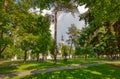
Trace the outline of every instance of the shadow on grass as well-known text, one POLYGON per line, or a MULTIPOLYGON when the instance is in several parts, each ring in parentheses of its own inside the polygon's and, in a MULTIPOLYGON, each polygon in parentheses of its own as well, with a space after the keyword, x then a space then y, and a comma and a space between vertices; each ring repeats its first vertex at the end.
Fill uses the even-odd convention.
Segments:
POLYGON ((0 63, 0 74, 5 74, 13 72, 16 72, 14 71, 18 69, 17 66, 18 66, 22 63, 19 61, 5 61, 4 63, 3 61, 1 65, 0 63))
POLYGON ((3 68, 0 68, 0 74, 4 74, 5 72, 5 74, 10 73, 18 69, 17 68, 16 66, 7 66, 3 68))
POLYGON ((13 73, 10 74, 0 75, 0 79, 3 79, 6 78, 4 79, 16 76, 19 76, 16 74, 11 74, 13 73))
MULTIPOLYGON (((57 64, 55 65, 54 65, 52 60, 49 60, 41 62, 32 61, 28 61, 25 63, 22 62, 24 61, 7 61, 3 62, 5 61, 1 62, 0 67, 0 71, 1 69, 0 74, 4 74, 18 72, 29 70, 36 70, 50 68, 64 66, 68 65, 67 66, 74 64, 82 64, 95 63, 99 61, 102 61, 100 60, 93 58, 89 58, 86 60, 82 59, 84 58, 78 58, 80 59, 76 58, 74 59, 68 59, 68 61, 66 62, 62 60, 58 60, 57 64)), ((103 61, 105 60, 101 60, 103 61)))
POLYGON ((35 60, 35 65, 27 67, 26 69, 25 67, 25 70, 38 69, 40 69, 52 67, 54 66, 51 60, 46 60, 48 61, 44 61, 36 62, 35 60))
POLYGON ((31 63, 34 63, 34 61, 28 61, 25 63, 22 62, 24 61, 3 61, 2 63, 1 61, 0 68, 0 74, 6 74, 20 71, 20 67, 24 65, 27 65, 31 63))
POLYGON ((50 68, 64 66, 68 66, 74 64, 83 64, 96 63, 101 61, 105 61, 103 60, 98 59, 100 60, 96 59, 94 59, 90 58, 86 60, 82 59, 84 58, 78 59, 79 58, 75 59, 68 59, 66 63, 64 60, 58 60, 56 65, 54 65, 52 60, 45 61, 41 62, 36 62, 36 65, 32 65, 28 67, 24 68, 24 70, 30 70, 35 69, 36 70, 50 68))
POLYGON ((19 79, 120 79, 119 73, 120 75, 120 69, 113 68, 112 66, 107 64, 108 65, 102 65, 90 67, 85 68, 73 69, 60 71, 50 72, 43 73, 39 74, 33 74, 35 75, 26 76, 19 79))

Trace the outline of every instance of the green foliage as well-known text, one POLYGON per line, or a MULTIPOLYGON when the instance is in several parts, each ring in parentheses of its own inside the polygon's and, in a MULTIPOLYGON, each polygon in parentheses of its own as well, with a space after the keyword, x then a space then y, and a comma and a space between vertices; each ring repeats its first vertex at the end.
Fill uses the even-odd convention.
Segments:
POLYGON ((89 45, 85 47, 77 47, 76 52, 75 50, 75 55, 85 55, 94 56, 95 54, 92 46, 89 45))
POLYGON ((66 58, 68 55, 68 46, 64 45, 62 45, 62 56, 66 59, 68 58, 66 58))
POLYGON ((38 37, 34 40, 33 52, 45 54, 45 52, 47 52, 48 51, 51 39, 51 36, 49 28, 50 26, 50 22, 47 17, 44 17, 40 15, 37 20, 37 23, 35 28, 34 26, 33 34, 38 37))
MULTIPOLYGON (((114 0, 107 0, 103 1, 99 0, 92 0, 94 1, 90 0, 89 1, 87 0, 75 0, 81 5, 86 4, 86 7, 90 9, 89 10, 83 14, 81 15, 80 16, 80 20, 83 19, 85 20, 86 24, 89 24, 87 28, 84 28, 87 30, 85 31, 84 32, 82 28, 81 34, 79 33, 80 34, 79 37, 79 45, 85 48, 88 48, 85 46, 91 45, 92 45, 92 46, 94 50, 94 52, 95 52, 100 55, 101 54, 112 55, 116 54, 118 50, 119 50, 118 47, 120 47, 116 44, 120 42, 117 40, 119 35, 118 32, 119 31, 114 31, 113 28, 116 29, 116 28, 112 26, 118 21, 119 21, 120 12, 119 8, 120 10, 120 2, 118 0, 112 1, 114 0), (84 40, 80 40, 83 39, 84 39, 84 40), (116 49, 117 51, 115 51, 116 49), (86 42, 85 40, 86 39, 86 42)), ((117 26, 118 28, 119 26, 119 22, 117 26)))
POLYGON ((51 38, 49 48, 50 54, 54 55, 54 43, 53 45, 54 40, 55 39, 51 38))
POLYGON ((74 3, 69 0, 48 0, 50 1, 46 0, 40 0, 42 1, 37 0, 34 0, 34 2, 35 2, 37 6, 41 8, 41 10, 46 9, 50 9, 50 5, 54 5, 54 4, 56 1, 59 5, 59 10, 65 11, 68 12, 75 12, 76 8, 76 6, 71 3, 74 3))
POLYGON ((73 39, 70 41, 74 43, 74 46, 77 38, 77 36, 78 30, 76 26, 73 24, 72 23, 71 27, 68 28, 68 30, 67 34, 69 35, 69 39, 73 39))
POLYGON ((118 19, 120 15, 120 9, 119 11, 120 7, 119 8, 120 4, 119 0, 113 0, 115 1, 111 0, 103 0, 105 1, 97 0, 93 0, 95 1, 89 0, 90 1, 86 0, 76 0, 79 1, 80 5, 82 2, 82 4, 86 4, 86 8, 87 6, 90 10, 90 12, 94 17, 93 23, 95 24, 99 24, 100 22, 109 21, 114 21, 118 19))
POLYGON ((78 34, 78 46, 76 50, 76 55, 80 55, 81 54, 85 55, 88 54, 92 54, 93 56, 93 48, 91 44, 90 44, 92 36, 91 38, 91 28, 90 27, 86 27, 81 30, 80 31, 78 34))

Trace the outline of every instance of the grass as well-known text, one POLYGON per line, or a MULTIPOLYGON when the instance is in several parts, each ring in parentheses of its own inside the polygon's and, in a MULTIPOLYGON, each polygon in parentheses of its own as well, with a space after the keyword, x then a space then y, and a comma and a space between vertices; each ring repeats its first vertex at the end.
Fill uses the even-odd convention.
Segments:
MULTIPOLYGON (((109 65, 103 65, 91 67, 85 68, 75 69, 69 70, 59 71, 47 73, 38 74, 22 77, 15 77, 10 79, 97 79, 95 78, 102 79, 120 79, 119 74, 120 74, 119 70, 120 72, 120 62, 116 63, 112 63, 109 65)), ((99 62, 101 61, 102 62, 106 60, 100 60, 91 58, 86 60, 82 59, 71 59, 66 62, 62 61, 63 60, 58 60, 58 61, 57 65, 53 65, 52 61, 48 60, 50 61, 41 62, 29 61, 28 60, 25 64, 20 61, 13 61, 15 62, 7 61, 3 61, 1 62, 0 60, 0 71, 1 71, 0 73, 3 74, 13 72, 19 72, 29 70, 34 70, 48 68, 63 66, 68 65, 84 64, 99 62)))
POLYGON ((57 64, 55 66, 52 61, 53 60, 48 60, 43 62, 29 61, 28 61, 25 63, 24 63, 21 61, 0 61, 0 74, 4 74, 18 72, 26 71, 31 70, 45 69, 50 68, 64 66, 72 65, 81 64, 91 63, 106 61, 101 59, 102 60, 99 60, 94 58, 90 58, 86 60, 85 60, 82 58, 77 59, 79 58, 76 59, 70 59, 66 62, 65 62, 62 60, 58 60, 57 64))
POLYGON ((76 69, 63 70, 61 71, 50 72, 38 74, 30 75, 22 77, 14 77, 9 79, 120 79, 120 62, 118 62, 116 63, 106 64, 97 66, 87 67, 76 69), (116 66, 117 64, 117 68, 116 66))

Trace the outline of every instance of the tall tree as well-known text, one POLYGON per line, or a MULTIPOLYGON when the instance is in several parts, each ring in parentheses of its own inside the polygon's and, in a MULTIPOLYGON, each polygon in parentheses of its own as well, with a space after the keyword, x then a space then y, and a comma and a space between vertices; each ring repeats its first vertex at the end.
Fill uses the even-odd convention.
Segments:
MULTIPOLYGON (((116 43, 112 41, 113 42, 110 42, 114 37, 114 35, 116 39, 117 36, 117 43, 118 43, 117 45, 119 45, 119 41, 120 41, 118 37, 120 36, 118 32, 119 28, 118 30, 119 24, 120 12, 119 8, 120 9, 119 5, 120 7, 120 4, 118 0, 111 1, 113 0, 107 0, 103 1, 99 0, 95 1, 95 0, 92 1, 88 0, 90 1, 86 0, 75 0, 79 2, 77 3, 81 5, 86 4, 86 7, 90 8, 89 9, 87 13, 86 11, 85 15, 84 13, 82 17, 85 18, 85 19, 88 23, 90 27, 94 29, 93 31, 92 29, 93 35, 93 39, 91 40, 94 40, 93 44, 97 46, 99 47, 97 48, 101 48, 102 47, 102 49, 105 45, 107 45, 105 49, 103 50, 107 49, 105 50, 110 50, 107 52, 112 52, 110 51, 114 52, 112 51, 114 50, 110 49, 113 44, 116 46, 115 43, 116 44, 116 43), (98 39, 102 39, 101 38, 99 34, 99 29, 102 27, 105 26, 106 28, 106 33, 102 34, 106 37, 103 39, 108 38, 110 38, 106 40, 106 43, 104 40, 104 46, 102 46, 101 47, 102 42, 100 45, 100 40, 98 39), (111 31, 111 27, 113 27, 114 26, 115 33, 117 35, 115 36, 112 32, 114 32, 112 29, 111 31), (108 43, 109 40, 109 44, 108 43)), ((119 50, 118 48, 117 50, 119 50)), ((118 47, 120 46, 117 46, 118 47)), ((115 48, 116 50, 116 47, 115 48)))
POLYGON ((74 43, 75 50, 77 48, 77 44, 76 43, 78 31, 77 27, 73 24, 70 25, 72 26, 68 28, 68 32, 67 33, 69 36, 69 40, 71 43, 70 47, 70 51, 69 51, 71 55, 71 52, 73 48, 72 47, 74 43))
POLYGON ((5 33, 9 30, 5 29, 7 28, 8 25, 9 27, 9 18, 8 14, 9 16, 9 11, 8 10, 10 6, 11 5, 7 3, 12 2, 12 1, 7 2, 9 1, 8 0, 1 0, 0 3, 0 59, 3 52, 7 46, 9 42, 8 43, 8 39, 4 37, 4 33, 5 33))
POLYGON ((36 38, 34 42, 33 49, 32 49, 35 53, 36 51, 37 57, 37 62, 39 59, 39 53, 41 53, 43 55, 48 54, 46 52, 48 51, 51 40, 50 28, 49 30, 50 26, 50 22, 47 16, 45 17, 44 18, 41 14, 37 20, 37 24, 33 31, 33 33, 36 37, 37 35, 37 40, 36 38))
MULTIPOLYGON (((76 11, 76 9, 77 9, 75 5, 73 5, 71 1, 69 1, 65 0, 67 1, 55 0, 51 1, 53 0, 50 1, 52 2, 49 1, 50 4, 51 2, 50 6, 52 8, 54 8, 54 24, 55 22, 54 31, 54 64, 56 64, 57 60, 56 62, 57 50, 57 15, 58 11, 62 10, 63 11, 68 12, 72 12, 72 13, 76 11)), ((47 3, 46 5, 48 5, 47 3)))

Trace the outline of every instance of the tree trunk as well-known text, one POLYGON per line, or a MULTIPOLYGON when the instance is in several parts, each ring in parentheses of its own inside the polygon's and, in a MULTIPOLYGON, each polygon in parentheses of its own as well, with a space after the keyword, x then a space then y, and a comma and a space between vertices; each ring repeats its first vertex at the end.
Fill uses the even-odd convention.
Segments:
POLYGON ((97 54, 96 58, 97 56, 97 59, 100 59, 100 56, 97 52, 96 56, 97 54))
POLYGON ((57 62, 56 55, 57 57, 57 18, 58 8, 58 4, 56 2, 55 7, 56 7, 55 10, 55 20, 54 33, 54 59, 53 63, 56 64, 57 62))
POLYGON ((115 33, 116 33, 117 39, 117 45, 120 52, 120 17, 117 22, 113 25, 115 33))
POLYGON ((87 54, 85 54, 85 61, 87 58, 87 54))
POLYGON ((7 47, 7 43, 4 47, 5 48, 1 48, 1 45, 0 47, 0 58, 2 58, 2 53, 5 49, 7 47))
POLYGON ((0 60, 2 57, 2 53, 0 51, 0 60))
MULTIPOLYGON (((0 58, 2 58, 2 45, 0 43, 0 58)), ((4 31, 0 30, 0 39, 4 38, 3 37, 3 32, 4 31)))
POLYGON ((72 45, 73 43, 71 38, 71 44, 69 54, 70 55, 72 51, 72 45))
POLYGON ((64 56, 64 60, 66 63, 67 60, 67 56, 64 56))
POLYGON ((70 58, 70 52, 69 54, 69 60, 70 58))
POLYGON ((24 55, 24 64, 26 62, 27 56, 27 50, 25 50, 24 55))
POLYGON ((37 62, 39 61, 39 53, 36 54, 37 62))

